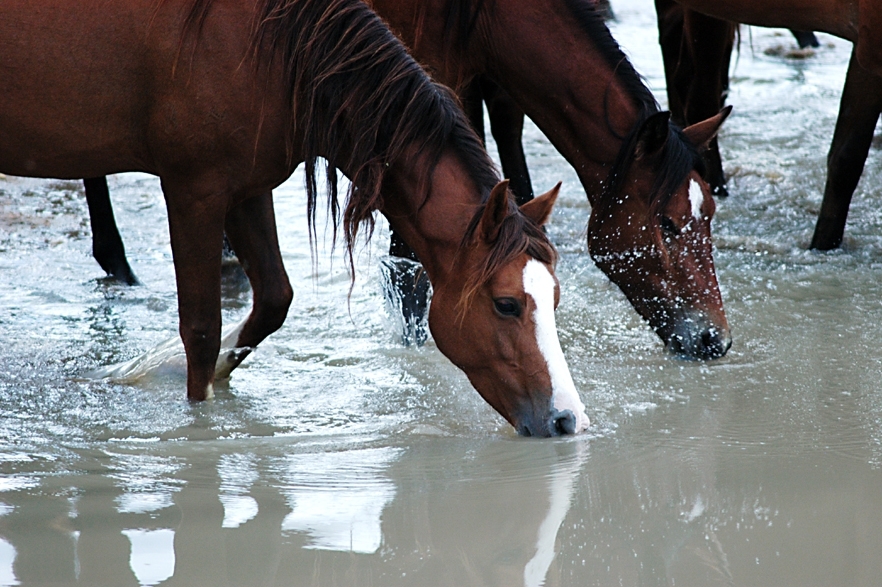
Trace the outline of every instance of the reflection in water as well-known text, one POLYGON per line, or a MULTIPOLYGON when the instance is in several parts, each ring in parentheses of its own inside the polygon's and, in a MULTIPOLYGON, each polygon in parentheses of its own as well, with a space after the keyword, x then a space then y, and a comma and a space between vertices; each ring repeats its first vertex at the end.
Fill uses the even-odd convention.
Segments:
POLYGON ((15 549, 9 542, 0 537, 0 585, 18 585, 18 581, 16 581, 13 566, 15 558, 15 549))
POLYGON ((173 543, 174 539, 174 531, 167 529, 160 529, 156 530, 124 530, 123 534, 127 536, 131 544, 130 566, 141 585, 148 586, 157 585, 172 576, 174 572, 175 556, 173 543))
POLYGON ((218 473, 222 480, 220 488, 220 500, 224 508, 223 528, 236 528, 254 518, 258 512, 258 505, 254 498, 248 495, 251 485, 257 480, 258 476, 254 459, 248 455, 222 455, 218 465, 218 473))
MULTIPOLYGON (((554 469, 548 480, 549 490, 549 507, 547 515, 540 525, 536 545, 536 553, 526 566, 524 570, 524 581, 525 587, 538 587, 543 585, 548 570, 555 556, 555 543, 559 529, 571 505, 574 484, 581 468, 582 462, 577 458, 568 463, 562 463, 554 469)), ((574 445, 583 450, 583 444, 574 445)))
POLYGON ((309 455, 291 456, 285 476, 292 487, 285 492, 292 510, 282 522, 282 531, 306 532, 310 537, 304 548, 372 554, 377 551, 382 543, 381 520, 382 511, 395 495, 395 485, 385 477, 384 470, 399 456, 399 449, 382 448, 309 455))

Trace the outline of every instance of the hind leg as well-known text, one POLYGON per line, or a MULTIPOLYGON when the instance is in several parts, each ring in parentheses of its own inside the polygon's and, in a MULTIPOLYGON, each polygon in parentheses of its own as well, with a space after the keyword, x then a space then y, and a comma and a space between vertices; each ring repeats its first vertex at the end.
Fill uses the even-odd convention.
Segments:
MULTIPOLYGON (((234 344, 236 348, 254 347, 283 325, 294 294, 280 254, 271 191, 263 195, 246 200, 228 210, 225 224, 226 234, 251 284, 253 293, 253 305, 251 313, 243 325, 234 344)), ((246 354, 236 353, 228 360, 235 364, 228 365, 230 370, 240 363, 246 354)))
POLYGON ((124 246, 115 221, 109 194, 106 177, 101 177, 84 179, 85 193, 89 210, 89 214, 92 231, 93 256, 107 274, 128 285, 138 285, 138 281, 127 261, 124 246))
POLYGON ((859 65, 855 51, 853 51, 841 100, 840 109, 828 158, 828 172, 824 195, 815 230, 810 247, 822 250, 837 248, 842 242, 848 212, 853 193, 859 181, 868 155, 877 121, 882 110, 882 78, 872 74, 859 65))

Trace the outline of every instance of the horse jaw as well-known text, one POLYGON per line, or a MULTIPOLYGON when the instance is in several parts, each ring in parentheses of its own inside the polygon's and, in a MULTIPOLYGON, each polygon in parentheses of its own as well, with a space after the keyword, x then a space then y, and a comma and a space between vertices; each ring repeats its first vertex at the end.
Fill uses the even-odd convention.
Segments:
POLYGON ((530 259, 524 267, 523 276, 524 291, 533 298, 536 307, 533 316, 538 347, 546 362, 552 385, 552 407, 561 413, 568 410, 575 416, 575 433, 587 429, 590 424, 589 418, 585 413, 585 407, 579 396, 572 378, 557 335, 554 311, 554 299, 555 281, 551 273, 543 263, 535 259, 530 259))

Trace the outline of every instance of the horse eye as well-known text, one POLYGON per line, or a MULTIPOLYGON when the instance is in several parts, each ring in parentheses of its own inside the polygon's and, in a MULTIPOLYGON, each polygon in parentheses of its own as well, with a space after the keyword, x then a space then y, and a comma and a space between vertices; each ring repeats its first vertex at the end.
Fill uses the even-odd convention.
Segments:
POLYGON ((680 234, 680 229, 676 225, 670 218, 666 216, 662 216, 660 222, 661 228, 667 235, 676 236, 680 234))
POLYGON ((500 298, 494 300, 494 305, 497 313, 503 316, 519 317, 521 313, 521 307, 518 301, 512 298, 500 298))

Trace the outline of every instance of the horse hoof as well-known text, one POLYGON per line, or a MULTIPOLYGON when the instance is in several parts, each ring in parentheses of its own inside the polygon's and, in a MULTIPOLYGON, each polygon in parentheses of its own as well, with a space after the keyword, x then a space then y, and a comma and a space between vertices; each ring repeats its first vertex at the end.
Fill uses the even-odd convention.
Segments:
POLYGON ((215 376, 215 380, 221 380, 229 378, 231 373, 254 349, 253 347, 242 347, 233 349, 221 353, 216 363, 215 376))

